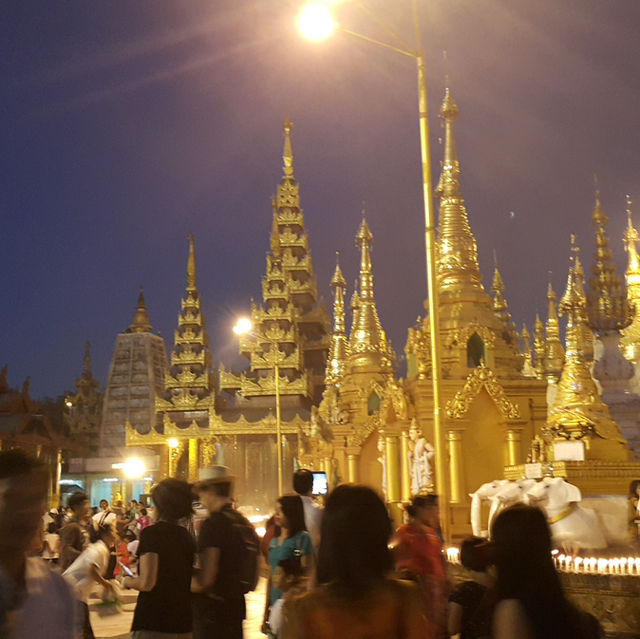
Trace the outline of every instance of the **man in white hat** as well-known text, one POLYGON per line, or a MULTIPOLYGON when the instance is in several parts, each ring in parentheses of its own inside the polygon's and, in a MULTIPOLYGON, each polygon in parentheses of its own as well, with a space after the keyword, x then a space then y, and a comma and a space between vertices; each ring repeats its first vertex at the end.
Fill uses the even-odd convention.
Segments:
POLYGON ((209 517, 202 523, 198 539, 199 570, 192 579, 194 621, 193 630, 194 639, 243 639, 242 623, 246 613, 244 595, 245 590, 241 584, 240 566, 245 547, 237 532, 239 526, 250 525, 242 515, 233 509, 232 500, 233 477, 223 465, 200 469, 199 480, 194 487, 200 502, 209 513, 209 517))

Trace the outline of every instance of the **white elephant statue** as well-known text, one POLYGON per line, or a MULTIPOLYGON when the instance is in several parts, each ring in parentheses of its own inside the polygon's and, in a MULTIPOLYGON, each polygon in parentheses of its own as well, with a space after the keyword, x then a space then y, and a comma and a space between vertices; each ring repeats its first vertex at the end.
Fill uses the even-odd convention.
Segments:
POLYGON ((545 511, 550 527, 554 546, 573 553, 581 549, 601 549, 607 547, 607 541, 599 517, 594 510, 581 507, 578 503, 583 499, 580 490, 560 477, 546 477, 537 482, 528 490, 527 495, 530 504, 538 506, 545 511))
POLYGON ((495 480, 483 484, 473 493, 468 494, 471 498, 471 522, 473 535, 479 537, 488 537, 488 529, 483 528, 482 523, 482 502, 492 501, 491 511, 495 510, 493 507, 494 503, 493 500, 498 491, 506 484, 510 483, 509 480, 495 480))
POLYGON ((516 481, 509 481, 501 486, 491 499, 492 503, 489 515, 488 530, 491 531, 491 527, 496 515, 505 508, 517 503, 528 503, 528 492, 536 483, 536 479, 527 479, 523 478, 516 481))

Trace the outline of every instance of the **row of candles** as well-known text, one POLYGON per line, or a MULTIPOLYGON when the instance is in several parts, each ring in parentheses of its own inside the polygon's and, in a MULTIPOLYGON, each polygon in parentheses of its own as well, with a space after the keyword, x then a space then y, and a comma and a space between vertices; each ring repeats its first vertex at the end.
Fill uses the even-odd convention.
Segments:
MULTIPOLYGON (((552 554, 555 567, 559 571, 568 573, 583 574, 620 575, 640 576, 640 557, 636 556, 607 558, 601 557, 584 557, 568 555, 553 549, 552 554)), ((445 551, 447 562, 460 565, 460 552, 458 547, 447 547, 445 551)))

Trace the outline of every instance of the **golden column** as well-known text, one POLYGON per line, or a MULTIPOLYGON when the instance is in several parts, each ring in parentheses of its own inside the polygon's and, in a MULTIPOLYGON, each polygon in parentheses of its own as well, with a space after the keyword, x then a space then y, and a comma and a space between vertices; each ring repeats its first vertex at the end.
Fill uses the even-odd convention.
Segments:
POLYGON ((176 477, 177 469, 178 462, 184 451, 185 445, 184 441, 180 441, 176 439, 171 439, 167 442, 168 450, 168 477, 176 477))
POLYGON ((461 503, 464 499, 463 459, 462 454, 462 433, 458 430, 451 429, 447 431, 447 438, 449 453, 450 494, 451 503, 461 503))
POLYGON ((385 434, 385 445, 387 492, 387 501, 391 503, 396 503, 400 501, 400 484, 399 479, 400 475, 398 467, 398 437, 395 435, 389 435, 385 434))
POLYGON ((347 472, 348 482, 352 483, 356 483, 358 480, 358 467, 357 469, 358 456, 356 453, 349 452, 347 455, 347 472))
POLYGON ((404 502, 409 502, 411 495, 411 481, 409 463, 409 436, 407 431, 403 430, 401 434, 400 444, 400 457, 401 485, 401 500, 404 502))
POLYGON ((197 438, 190 438, 188 444, 188 481, 192 483, 197 481, 198 477, 198 473, 199 461, 198 457, 199 447, 199 442, 197 438))
POLYGON ((505 441, 506 447, 506 465, 513 466, 520 464, 521 434, 519 429, 509 428, 506 433, 506 437, 505 441))

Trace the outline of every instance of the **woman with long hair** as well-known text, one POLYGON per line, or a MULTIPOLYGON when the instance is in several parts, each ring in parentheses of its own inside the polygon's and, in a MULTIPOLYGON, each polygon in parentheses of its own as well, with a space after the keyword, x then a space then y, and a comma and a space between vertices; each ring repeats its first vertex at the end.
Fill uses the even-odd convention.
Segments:
POLYGON ((195 546, 193 539, 185 527, 179 525, 178 521, 192 515, 192 486, 181 480, 170 478, 162 481, 153 488, 152 495, 157 514, 156 523, 142 529, 138 551, 138 576, 124 576, 121 581, 123 587, 140 591, 133 619, 131 639, 159 639, 165 636, 174 639, 190 639, 192 635, 192 618, 190 589, 195 546))
POLYGON ((519 504, 502 511, 493 523, 492 532, 494 559, 497 572, 496 594, 497 602, 493 617, 493 639, 596 639, 603 636, 599 623, 594 617, 581 611, 568 601, 564 594, 553 562, 550 530, 543 512, 536 508, 519 504))
POLYGON ((388 545, 392 530, 390 519, 383 501, 371 488, 357 485, 340 485, 329 495, 324 512, 321 529, 321 540, 318 557, 317 581, 320 585, 315 590, 285 604, 283 611, 284 621, 282 639, 428 639, 432 636, 427 625, 418 589, 414 584, 390 578, 393 561, 388 545))
POLYGON ((295 494, 280 496, 276 503, 275 522, 276 526, 274 535, 269 544, 268 554, 269 574, 263 623, 263 632, 268 630, 267 621, 270 609, 282 595, 283 591, 275 586, 274 579, 275 573, 281 561, 295 557, 300 558, 302 569, 306 577, 312 572, 314 566, 313 545, 309 534, 305 526, 303 502, 299 495, 295 494))
POLYGON ((393 550, 396 571, 401 578, 408 579, 416 582, 420 588, 426 615, 435 637, 446 637, 446 615, 448 588, 443 556, 441 539, 439 535, 439 520, 438 497, 434 493, 424 495, 416 495, 405 509, 410 520, 396 530, 391 543, 393 550))

